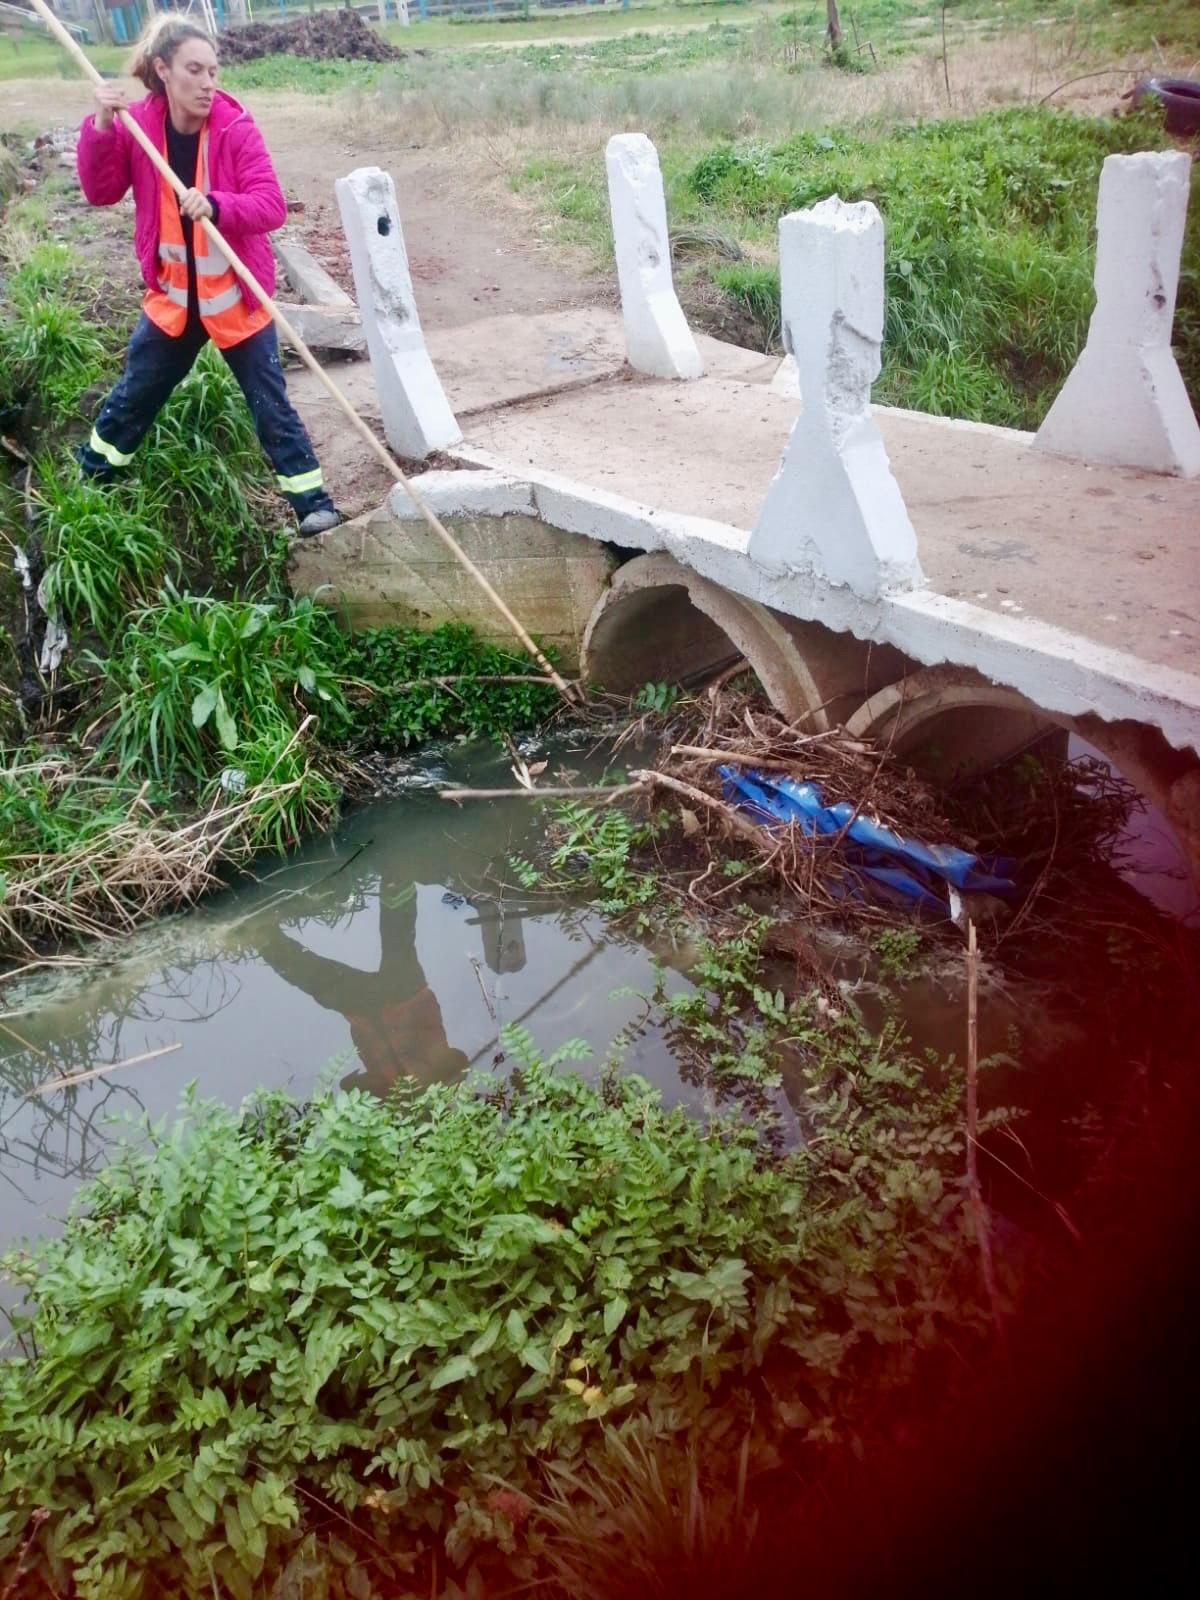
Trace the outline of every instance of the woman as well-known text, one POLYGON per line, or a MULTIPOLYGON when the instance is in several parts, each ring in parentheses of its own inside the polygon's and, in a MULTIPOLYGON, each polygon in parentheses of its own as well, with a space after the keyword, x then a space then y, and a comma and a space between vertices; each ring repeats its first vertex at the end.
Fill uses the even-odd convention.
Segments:
POLYGON ((128 70, 150 93, 126 109, 163 153, 188 192, 180 199, 115 115, 126 103, 123 89, 107 81, 96 88, 97 111, 83 122, 76 151, 83 195, 93 205, 116 204, 132 186, 135 206, 135 247, 147 289, 120 380, 105 401, 79 458, 83 476, 106 481, 127 464, 160 408, 191 367, 202 345, 211 338, 232 370, 246 398, 260 440, 305 537, 325 531, 342 521, 323 485, 322 474, 306 431, 287 396, 275 330, 268 311, 243 287, 197 222, 210 217, 268 293, 274 292, 274 261, 267 234, 285 220, 286 204, 263 139, 249 114, 217 85, 218 63, 213 41, 198 25, 170 14, 152 21, 136 48, 128 70))

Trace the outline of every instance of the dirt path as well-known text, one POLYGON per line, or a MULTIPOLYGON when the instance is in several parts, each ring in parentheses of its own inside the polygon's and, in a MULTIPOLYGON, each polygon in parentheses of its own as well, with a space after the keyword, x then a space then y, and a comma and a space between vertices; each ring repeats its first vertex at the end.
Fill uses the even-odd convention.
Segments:
POLYGON ((349 263, 334 194, 334 181, 357 166, 378 165, 393 175, 422 321, 429 327, 452 327, 494 314, 538 312, 591 303, 604 294, 604 286, 588 276, 584 264, 538 242, 534 222, 501 183, 477 183, 453 149, 415 148, 395 137, 345 125, 345 119, 323 103, 291 96, 256 96, 253 108, 294 211, 291 221, 315 256, 352 292, 349 263))
MULTIPOLYGON (((534 221, 501 182, 478 182, 452 149, 415 148, 390 130, 382 135, 348 119, 333 103, 308 96, 259 93, 246 96, 273 156, 290 207, 289 225, 328 269, 352 293, 349 263, 334 194, 334 181, 358 166, 379 165, 395 179, 421 317, 427 327, 452 327, 494 314, 543 311, 586 304, 610 297, 607 286, 589 275, 585 264, 539 242, 534 221)), ((76 124, 92 105, 86 84, 55 80, 6 83, 0 105, 0 128, 30 133, 52 125, 76 124)))

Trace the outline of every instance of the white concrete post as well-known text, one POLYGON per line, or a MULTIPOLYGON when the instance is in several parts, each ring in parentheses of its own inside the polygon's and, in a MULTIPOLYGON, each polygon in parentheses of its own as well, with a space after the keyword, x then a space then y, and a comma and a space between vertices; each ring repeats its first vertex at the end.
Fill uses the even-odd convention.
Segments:
POLYGON ((357 300, 379 398, 387 442, 401 455, 421 460, 433 451, 460 442, 462 435, 427 351, 417 312, 392 177, 377 167, 363 167, 336 182, 335 189, 350 253, 357 300))
POLYGON ((410 26, 409 0, 394 0, 397 14, 397 20, 400 25, 405 27, 410 26))
POLYGON ((1170 346, 1189 191, 1190 159, 1184 152, 1147 153, 1106 158, 1099 186, 1095 277, 1096 302, 1085 347, 1036 436, 1037 449, 1101 464, 1135 467, 1186 477, 1200 474, 1200 430, 1170 346))
POLYGON ((750 558, 773 570, 810 570, 865 597, 922 583, 916 538, 870 407, 870 389, 879 371, 883 327, 884 241, 882 218, 870 202, 847 204, 834 196, 810 209, 783 217, 779 226, 783 343, 798 365, 802 407, 748 544, 750 558))
POLYGON ((663 183, 656 148, 643 133, 615 135, 606 146, 606 164, 611 214, 628 361, 635 370, 665 379, 690 379, 702 376, 703 362, 674 290, 663 183))

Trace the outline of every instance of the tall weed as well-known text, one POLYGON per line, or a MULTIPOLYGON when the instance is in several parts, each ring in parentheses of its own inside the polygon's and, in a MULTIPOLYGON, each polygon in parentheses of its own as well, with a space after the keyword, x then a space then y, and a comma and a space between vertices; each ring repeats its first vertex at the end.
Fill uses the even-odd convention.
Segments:
POLYGON ((277 590, 285 541, 278 538, 288 520, 276 496, 248 408, 233 375, 214 349, 207 347, 152 426, 135 468, 160 497, 163 513, 178 530, 184 563, 191 578, 224 586, 256 578, 277 590))
POLYGON ((163 526, 158 506, 137 483, 103 488, 77 479, 72 461, 60 470, 57 463, 43 462, 39 477, 39 525, 47 561, 44 592, 48 605, 72 624, 88 623, 105 642, 116 643, 132 609, 149 601, 167 576, 178 576, 180 561, 163 526))
POLYGON ((57 423, 79 414, 83 395, 105 370, 107 354, 104 342, 77 307, 51 293, 29 294, 14 300, 0 311, 0 416, 32 405, 43 419, 50 419, 57 423))
POLYGON ((311 603, 303 599, 290 606, 169 594, 136 614, 106 668, 115 697, 112 718, 100 749, 126 773, 143 773, 164 781, 202 787, 234 760, 253 756, 261 773, 267 750, 281 756, 308 709, 345 715, 341 691, 326 660, 311 603))

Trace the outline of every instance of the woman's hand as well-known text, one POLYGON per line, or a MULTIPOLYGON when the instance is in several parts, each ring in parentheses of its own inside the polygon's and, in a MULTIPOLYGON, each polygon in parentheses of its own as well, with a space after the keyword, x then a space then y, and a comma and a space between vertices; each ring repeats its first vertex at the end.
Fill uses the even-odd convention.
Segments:
POLYGON ((181 215, 193 221, 212 218, 214 214, 212 205, 204 194, 196 188, 189 188, 180 198, 179 202, 181 215))
POLYGON ((117 82, 103 81, 95 86, 93 93, 97 108, 94 119, 97 130, 106 131, 112 127, 117 111, 127 108, 126 91, 117 82))

